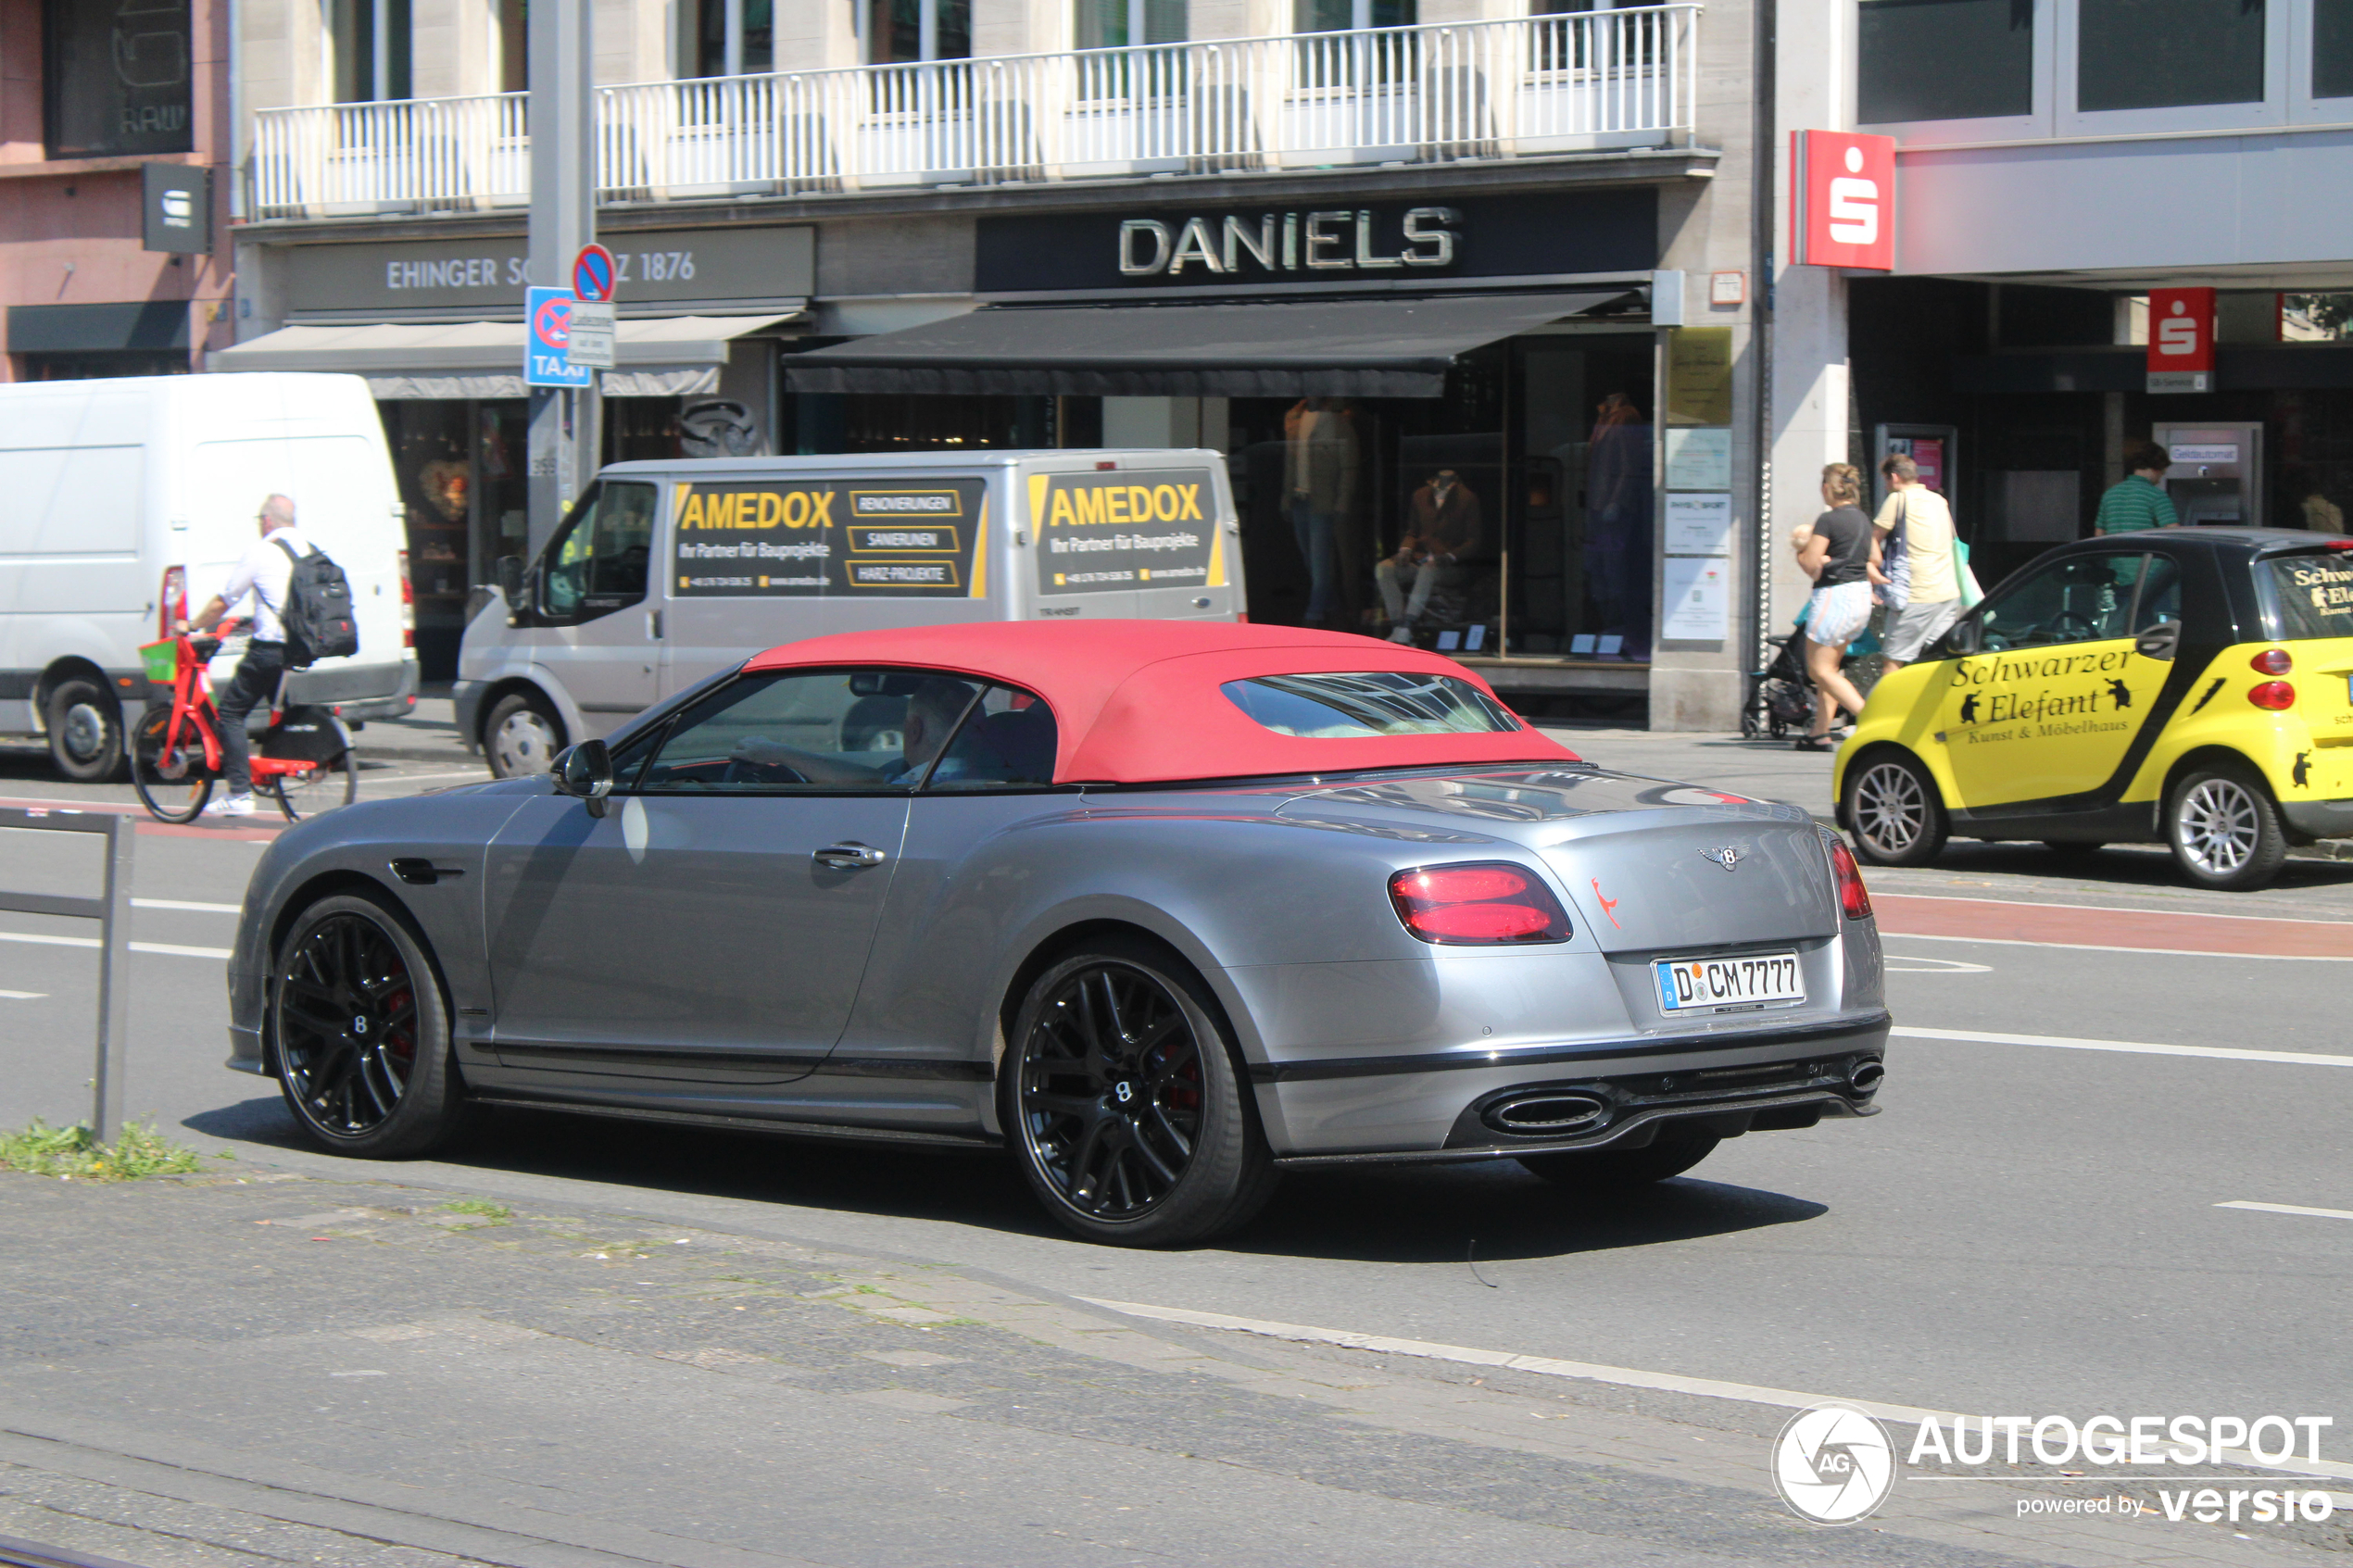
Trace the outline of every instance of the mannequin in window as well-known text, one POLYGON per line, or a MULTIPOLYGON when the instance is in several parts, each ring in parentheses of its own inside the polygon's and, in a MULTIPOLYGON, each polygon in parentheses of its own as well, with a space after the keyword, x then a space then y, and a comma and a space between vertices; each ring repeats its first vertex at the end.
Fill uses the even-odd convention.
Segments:
POLYGON ((1413 494, 1408 504, 1407 533, 1395 555, 1379 562, 1375 574, 1390 627, 1390 641, 1409 644, 1415 640, 1414 629, 1437 587, 1457 588, 1468 576, 1462 564, 1475 555, 1481 540, 1482 516, 1478 498, 1452 468, 1440 470, 1413 494))
POLYGON ((1338 611, 1338 559, 1335 543, 1336 531, 1353 515, 1361 453, 1354 427, 1340 399, 1310 396, 1286 413, 1286 490, 1298 547, 1308 569, 1310 591, 1302 623, 1312 626, 1328 622, 1338 611))
POLYGON ((1650 638, 1650 589, 1653 523, 1651 429, 1639 408, 1625 393, 1612 392, 1600 402, 1589 448, 1587 470, 1586 576, 1602 634, 1620 637, 1620 657, 1640 661, 1648 657, 1650 638))

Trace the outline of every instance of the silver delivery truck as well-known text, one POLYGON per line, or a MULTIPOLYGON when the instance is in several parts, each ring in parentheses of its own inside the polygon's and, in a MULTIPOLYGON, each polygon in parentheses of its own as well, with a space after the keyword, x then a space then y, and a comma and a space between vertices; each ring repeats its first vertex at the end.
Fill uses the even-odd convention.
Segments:
POLYGON ((501 777, 541 771, 563 746, 605 734, 650 704, 760 650, 823 633, 968 621, 1075 617, 1236 619, 1246 608, 1236 517, 1223 456, 1204 449, 1073 450, 638 461, 605 468, 535 561, 502 560, 498 588, 484 594, 464 633, 456 698, 459 731, 501 777))

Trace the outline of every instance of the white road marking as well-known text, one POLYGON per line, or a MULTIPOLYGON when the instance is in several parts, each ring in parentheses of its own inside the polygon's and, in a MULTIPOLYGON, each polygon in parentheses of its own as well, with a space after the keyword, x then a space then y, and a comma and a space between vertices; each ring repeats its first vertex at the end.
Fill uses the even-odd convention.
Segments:
MULTIPOLYGON (((2224 952, 2209 949, 2171 949, 2069 942, 2063 944, 2019 939, 1913 933, 1890 933, 1892 938, 1906 942, 1920 940, 2023 947, 2067 951, 2101 951, 2147 956, 2178 956, 2266 961, 2353 962, 2353 956, 2224 952)), ((2296 922, 2301 923, 2338 923, 2342 922, 2296 922)))
POLYGON ((0 999, 44 999, 47 994, 11 990, 0 990, 0 999))
POLYGON ((1913 955, 1890 955, 1884 959, 1885 972, 1894 973, 1980 973, 1992 972, 1992 966, 1913 955))
POLYGON ((399 784, 448 780, 472 780, 478 782, 491 782, 493 777, 486 767, 464 771, 447 771, 431 773, 393 775, 374 780, 363 777, 359 783, 363 788, 372 783, 399 784))
MULTIPOLYGON (((1160 1306, 1081 1298, 1093 1305, 1128 1316, 1366 1351, 1502 1368, 1551 1376, 1727 1399, 1800 1410, 1828 1402, 1845 1404, 1878 1418, 1913 1424, 1931 1419, 1946 1424, 1977 1416, 1826 1394, 1802 1392, 1716 1380, 1252 1319, 1160 1306)), ((2353 1479, 2353 1463, 2325 1461, 2299 1461, 2292 1464, 2265 1462, 2246 1450, 2233 1449, 2221 1456, 2227 1462, 2282 1473, 2353 1479)))
MULTIPOLYGON (((216 947, 139 942, 132 942, 128 945, 132 952, 225 960, 233 956, 233 949, 216 947)), ((39 945, 94 948, 102 946, 100 938, 5 932, 0 932, 0 940, 39 945)))
POLYGON ((1897 1025, 1890 1030, 1891 1036, 2171 1056, 2262 1061, 2334 1067, 2353 1067, 2353 1056, 2215 1047, 2198 1047, 1897 1025))
POLYGON ((207 902, 133 897, 131 902, 134 908, 227 914, 239 914, 242 910, 242 905, 207 902))
POLYGON ((2353 1220, 2353 1210, 2349 1210, 2243 1200, 2233 1200, 2214 1204, 2218 1208, 2250 1210, 2301 1216, 2353 1220))

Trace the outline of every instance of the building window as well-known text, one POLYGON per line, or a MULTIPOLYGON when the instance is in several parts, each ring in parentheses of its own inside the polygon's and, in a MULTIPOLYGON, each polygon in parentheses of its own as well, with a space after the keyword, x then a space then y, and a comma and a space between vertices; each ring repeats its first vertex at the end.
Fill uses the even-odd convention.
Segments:
POLYGON ((870 65, 967 58, 971 56, 971 0, 862 0, 859 13, 863 26, 862 44, 870 65))
POLYGON ((2317 99, 2353 96, 2353 0, 2313 0, 2313 54, 2311 96, 2317 99))
POLYGON ((2032 113, 2034 0, 1863 0, 1858 8, 1858 120, 1866 125, 2020 116, 2032 113))
POLYGON ((180 153, 193 150, 190 9, 187 0, 159 0, 134 8, 88 4, 86 0, 46 0, 44 19, 44 136, 49 159, 180 153))
POLYGON ((1115 48, 1186 42, 1189 36, 1188 0, 1076 0, 1076 37, 1077 49, 1115 48))
POLYGON ((771 73, 774 69, 773 0, 701 0, 698 76, 708 77, 771 73))
POLYGON ((332 58, 333 101, 340 103, 382 102, 411 97, 411 0, 325 0, 326 32, 332 58))
POLYGON ((2082 113, 2262 102, 2265 97, 2266 0, 2080 0, 2078 108, 2082 113))
POLYGON ((1293 0, 1293 31, 1302 33, 1410 26, 1417 21, 1417 0, 1293 0))
POLYGON ((491 13, 491 43, 496 66, 493 74, 501 93, 528 91, 528 0, 493 0, 491 13))

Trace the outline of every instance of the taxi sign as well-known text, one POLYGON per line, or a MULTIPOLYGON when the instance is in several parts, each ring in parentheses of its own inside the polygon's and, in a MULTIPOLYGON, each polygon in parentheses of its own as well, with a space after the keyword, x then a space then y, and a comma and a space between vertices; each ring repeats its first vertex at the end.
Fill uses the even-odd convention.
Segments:
POLYGON ((589 303, 608 303, 611 301, 617 278, 617 268, 612 254, 601 245, 591 243, 581 249, 573 261, 572 270, 573 292, 578 300, 589 303))
POLYGON ((588 386, 593 371, 589 366, 573 364, 568 355, 571 311, 576 300, 569 289, 533 286, 526 291, 525 382, 528 385, 581 388, 588 386))

